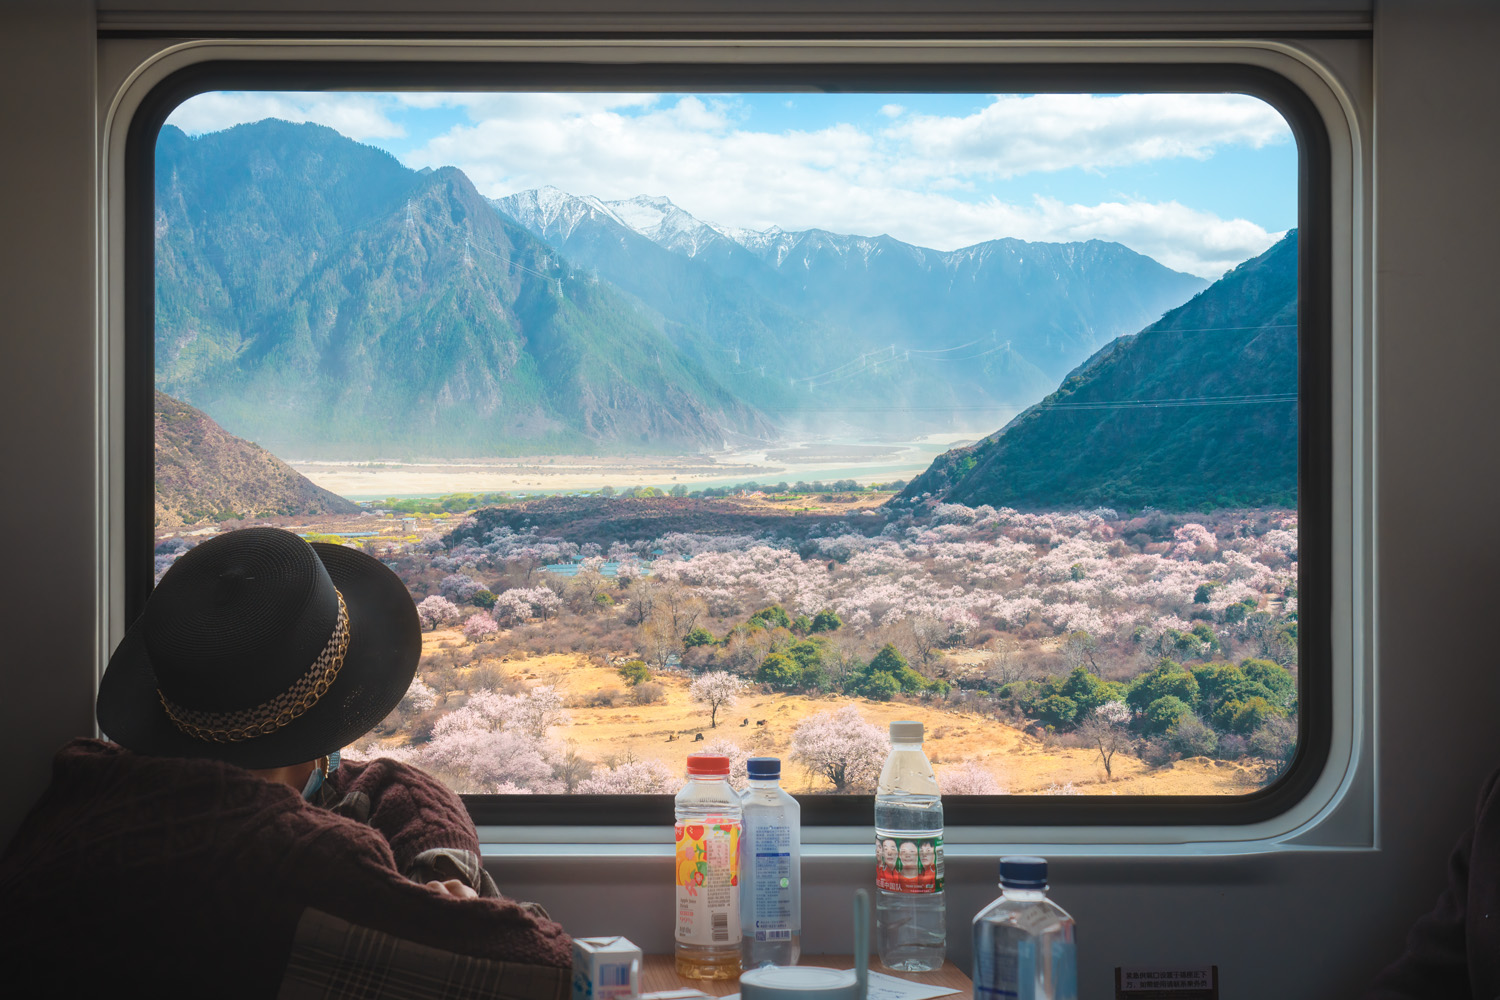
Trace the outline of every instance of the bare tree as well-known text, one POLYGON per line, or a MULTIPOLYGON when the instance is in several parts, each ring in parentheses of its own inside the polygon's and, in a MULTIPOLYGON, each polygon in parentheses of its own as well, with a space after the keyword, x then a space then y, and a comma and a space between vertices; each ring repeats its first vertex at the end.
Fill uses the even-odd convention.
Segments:
POLYGON ((658 593, 653 614, 663 615, 668 622, 673 633, 679 640, 695 628, 698 622, 707 612, 707 604, 689 588, 681 583, 673 582, 662 586, 658 593))
POLYGON ((521 573, 524 586, 530 586, 534 573, 544 563, 543 554, 534 546, 528 546, 523 548, 510 559, 521 573))
POLYGON ((686 587, 676 583, 658 585, 648 590, 644 581, 638 586, 642 597, 649 601, 651 610, 642 620, 639 633, 646 659, 660 669, 666 667, 668 657, 684 653, 683 640, 707 611, 707 605, 686 587))
POLYGON ((1133 739, 1127 727, 1131 714, 1129 709, 1123 702, 1111 701, 1097 707, 1077 728, 1077 734, 1085 744, 1097 750, 1106 772, 1106 779, 1112 779, 1112 758, 1118 751, 1127 749, 1132 745, 1133 739))
POLYGON ((599 559, 587 559, 566 588, 570 604, 575 611, 586 611, 591 608, 596 597, 610 588, 610 583, 604 576, 599 566, 599 559))
POLYGON ((928 615, 919 615, 909 620, 910 640, 915 656, 924 673, 928 670, 935 650, 945 642, 950 631, 947 625, 935 617, 928 615))
POLYGON ((760 662, 760 658, 755 648, 742 630, 737 629, 731 632, 726 641, 717 662, 728 667, 736 673, 748 676, 756 670, 760 662))
POLYGON ((561 759, 553 763, 553 777, 564 784, 567 793, 572 794, 578 791, 579 784, 590 777, 594 767, 593 762, 579 754, 575 746, 569 742, 561 759))
POLYGON ((638 633, 642 656, 647 662, 659 670, 667 668, 670 658, 675 655, 680 656, 683 648, 678 638, 672 633, 669 623, 660 617, 653 616, 640 626, 638 633))
POLYGON ((1086 666, 1095 676, 1103 676, 1095 655, 1099 649, 1098 639, 1085 630, 1077 630, 1068 634, 1062 646, 1062 652, 1070 671, 1080 665, 1086 666))
POLYGON ((771 653, 777 651, 794 637, 785 629, 755 629, 746 636, 745 643, 752 660, 752 669, 757 669, 771 653))
POLYGON ((633 583, 630 589, 630 600, 626 613, 627 622, 632 625, 641 625, 654 614, 658 595, 661 590, 661 584, 655 577, 644 577, 633 583))
POLYGON ((849 675, 862 666, 864 661, 861 655, 861 639, 850 631, 840 630, 827 635, 827 652, 824 657, 824 663, 834 681, 842 683, 849 675))
POLYGON ((1037 672, 1035 666, 1020 654, 1019 644, 1010 636, 1002 636, 995 641, 993 653, 984 663, 985 676, 998 686, 1034 678, 1037 672))

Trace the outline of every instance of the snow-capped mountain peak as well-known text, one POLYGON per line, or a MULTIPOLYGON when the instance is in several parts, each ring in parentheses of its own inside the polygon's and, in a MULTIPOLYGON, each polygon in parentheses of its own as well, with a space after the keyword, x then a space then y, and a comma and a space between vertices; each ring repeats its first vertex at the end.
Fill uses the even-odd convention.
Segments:
POLYGON ((718 226, 703 222, 677 206, 666 197, 641 195, 634 198, 604 203, 629 227, 662 246, 694 257, 705 248, 725 238, 718 226))
POLYGON ((564 240, 582 223, 592 218, 604 218, 632 229, 603 202, 594 196, 576 196, 549 185, 524 191, 491 201, 503 212, 535 232, 564 240))
POLYGON ((580 224, 590 219, 607 220, 632 231, 673 252, 694 258, 709 248, 736 245, 777 267, 808 237, 850 239, 817 231, 789 232, 775 225, 761 231, 700 220, 664 196, 640 195, 632 198, 606 201, 594 196, 576 196, 549 185, 524 191, 493 201, 498 208, 546 239, 566 240, 580 224))

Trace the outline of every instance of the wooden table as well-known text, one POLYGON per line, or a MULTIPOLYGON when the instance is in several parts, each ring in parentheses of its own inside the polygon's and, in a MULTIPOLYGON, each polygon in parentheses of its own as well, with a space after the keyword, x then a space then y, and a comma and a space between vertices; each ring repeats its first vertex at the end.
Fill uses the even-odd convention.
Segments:
MULTIPOLYGON (((712 996, 721 997, 737 993, 739 988, 737 979, 715 980, 701 980, 681 978, 677 974, 673 955, 644 955, 640 986, 642 993, 684 988, 696 988, 712 996)), ((880 966, 878 960, 872 955, 871 971, 921 983, 944 986, 959 991, 936 1000, 972 1000, 972 986, 969 976, 951 962, 946 962, 940 970, 926 973, 893 972, 880 966)), ((852 955, 804 955, 799 960, 799 965, 852 970, 854 963, 852 955)))

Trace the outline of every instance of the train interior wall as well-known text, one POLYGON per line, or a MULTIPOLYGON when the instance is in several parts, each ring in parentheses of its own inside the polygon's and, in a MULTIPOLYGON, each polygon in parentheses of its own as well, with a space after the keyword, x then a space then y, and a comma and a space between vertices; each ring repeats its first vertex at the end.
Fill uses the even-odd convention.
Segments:
MULTIPOLYGON (((1383 0, 1375 5, 1368 80, 1373 118, 1373 209, 1365 219, 1373 252, 1373 620, 1376 850, 1319 850, 1229 857, 1082 858, 1057 865, 1053 893, 1080 921, 1082 996, 1105 996, 1114 965, 1199 961, 1219 964, 1225 1000, 1268 996, 1332 998, 1353 995, 1399 947, 1413 918, 1431 906, 1442 885, 1448 853, 1470 820, 1481 781, 1500 763, 1500 672, 1494 668, 1500 480, 1494 436, 1500 416, 1500 347, 1493 300, 1500 208, 1493 163, 1500 148, 1500 75, 1494 65, 1500 6, 1454 0, 1383 0)), ((93 613, 105 588, 96 510, 101 487, 97 392, 96 14, 89 0, 22 1, 0 9, 0 115, 7 148, 0 160, 0 315, 6 569, 0 595, 7 635, 0 663, 1 840, 8 837, 46 782, 51 753, 72 736, 93 733, 92 700, 100 650, 93 613)), ((669 948, 669 860, 648 852, 522 860, 500 846, 489 864, 509 894, 540 900, 573 933, 627 932, 652 951, 669 948)), ((838 857, 808 862, 805 951, 847 951, 847 899, 869 877, 868 864, 838 857)), ((991 859, 956 859, 949 872, 950 954, 964 963, 967 918, 994 894, 991 859)))

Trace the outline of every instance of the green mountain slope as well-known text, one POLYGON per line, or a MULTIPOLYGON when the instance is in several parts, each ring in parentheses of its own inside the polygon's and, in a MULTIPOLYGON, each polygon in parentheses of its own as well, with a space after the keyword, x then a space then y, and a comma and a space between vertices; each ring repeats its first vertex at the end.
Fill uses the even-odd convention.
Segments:
POLYGON ((1118 338, 1070 374, 1054 393, 975 446, 942 454, 902 495, 907 501, 928 495, 951 502, 1037 508, 1109 506, 1131 508, 1198 509, 1219 506, 1295 505, 1297 485, 1297 247, 1295 230, 1262 255, 1235 268, 1199 295, 1137 334, 1118 338))
POLYGON ((158 275, 157 378, 159 386, 199 405, 228 428, 282 453, 355 458, 394 454, 496 455, 553 450, 591 451, 719 448, 735 438, 772 436, 771 424, 680 351, 628 301, 607 285, 574 278, 545 244, 493 211, 462 173, 452 168, 417 175, 387 156, 320 128, 270 121, 191 139, 165 131, 158 152, 158 275), (349 195, 369 175, 369 191, 349 195))
POLYGON ((162 528, 233 518, 322 514, 359 513, 360 507, 312 483, 260 446, 231 435, 203 413, 158 391, 155 395, 155 524, 162 528))

